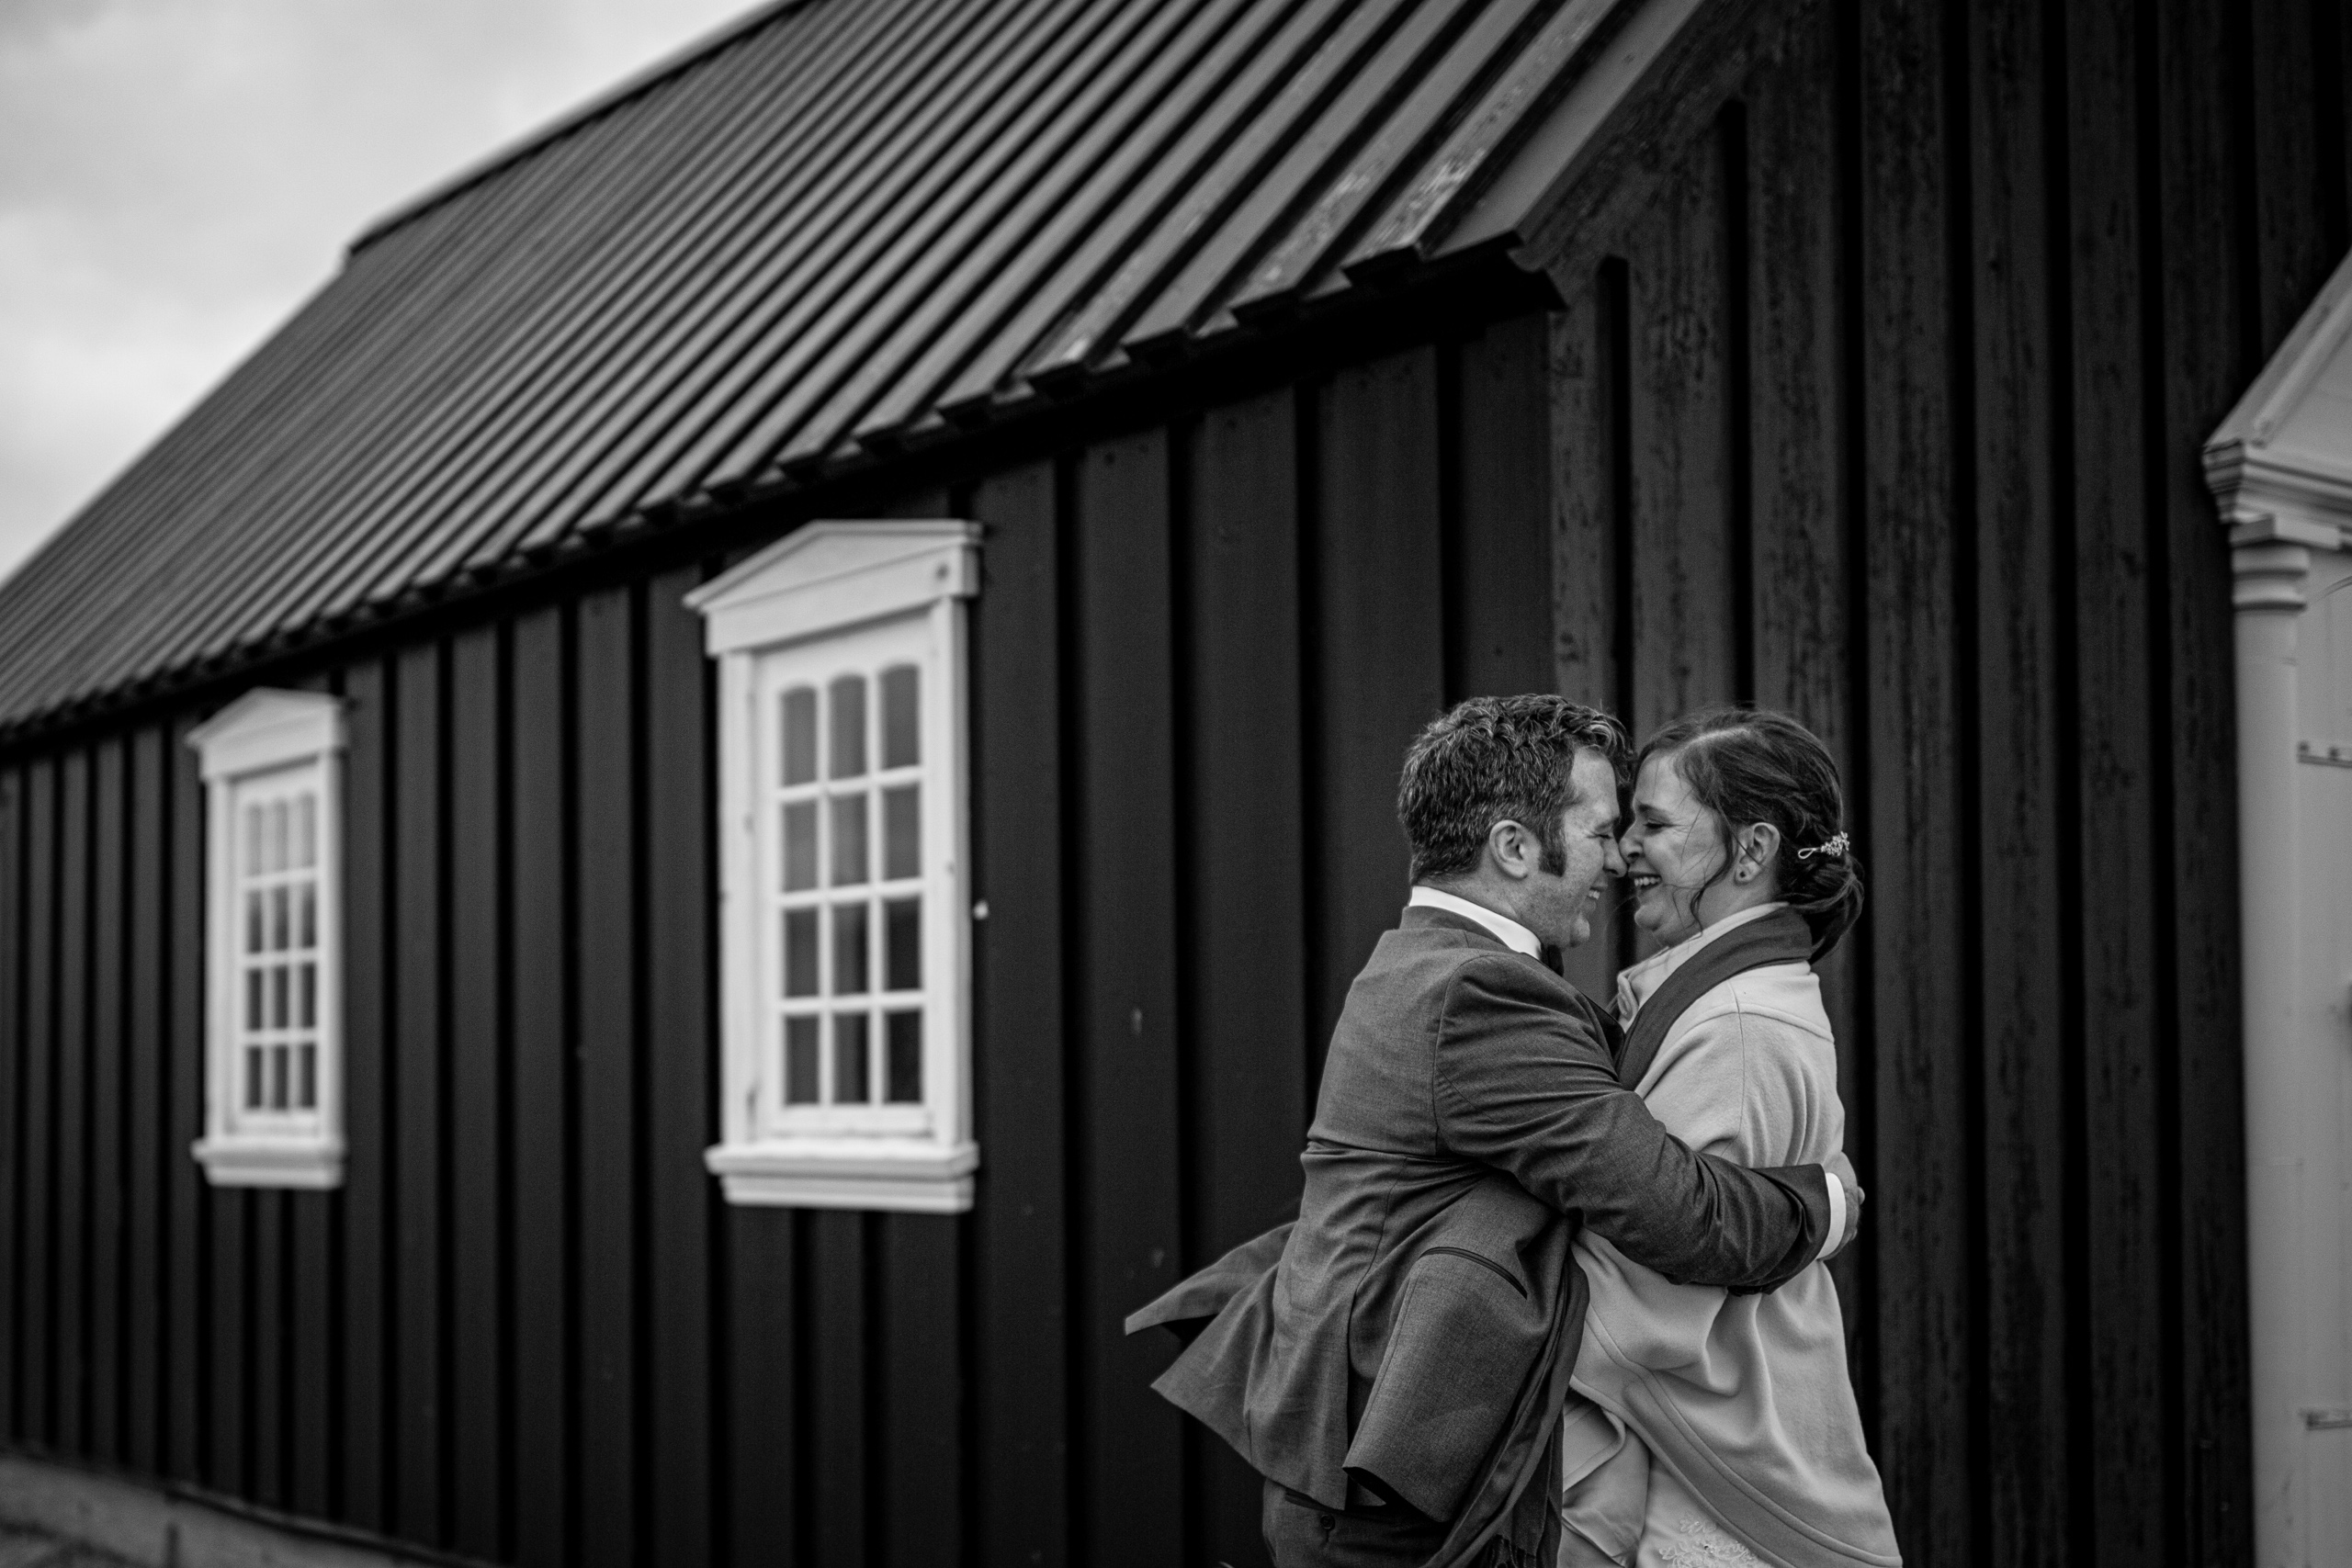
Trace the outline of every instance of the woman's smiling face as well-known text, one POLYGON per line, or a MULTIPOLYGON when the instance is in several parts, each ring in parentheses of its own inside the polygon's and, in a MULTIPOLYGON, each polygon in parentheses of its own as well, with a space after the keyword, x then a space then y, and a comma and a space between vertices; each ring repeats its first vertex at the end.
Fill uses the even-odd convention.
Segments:
POLYGON ((1703 807, 1682 778, 1671 754, 1651 756, 1644 764, 1635 784, 1629 824, 1620 844, 1635 893, 1634 923, 1666 944, 1674 945, 1697 933, 1707 921, 1700 908, 1704 894, 1726 868, 1729 858, 1722 827, 1714 813, 1703 807))

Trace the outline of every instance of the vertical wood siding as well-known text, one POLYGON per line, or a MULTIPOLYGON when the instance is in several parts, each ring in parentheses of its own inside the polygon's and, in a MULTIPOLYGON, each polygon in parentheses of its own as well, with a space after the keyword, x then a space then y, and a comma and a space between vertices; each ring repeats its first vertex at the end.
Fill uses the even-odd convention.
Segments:
MULTIPOLYGON (((960 1218, 726 1208, 700 1164, 716 1116, 710 684, 685 567, 449 622, 313 674, 347 700, 346 1181, 334 1194, 209 1190, 186 1151, 199 1131, 203 815, 185 713, 9 759, 0 778, 0 1417, 9 1438, 501 1562, 1026 1564, 1257 1562, 1257 1478, 1146 1390, 1171 1345, 1118 1334, 1126 1309, 1288 1213, 1330 1020, 1406 883, 1393 780, 1412 730, 1461 694, 1549 687, 1620 710, 1641 730, 1694 704, 1747 697, 1798 713, 1839 757, 1873 903, 1828 975, 1850 1135, 1872 1194, 1865 1246, 1838 1267, 1865 1408, 1910 1562, 2216 1564, 2247 1556, 2227 567, 2194 453, 2347 241, 2346 27, 2319 0, 2213 6, 1825 0, 1668 173, 1659 195, 1556 276, 1558 310, 1363 355, 881 505, 988 525, 971 629, 978 1207, 960 1218)), ((1615 913, 1572 971, 1599 987, 1632 938, 1615 913)))
MULTIPOLYGON (((2199 1564, 2249 1556, 2251 1526, 2242 1490, 2251 1454, 2244 1413, 2246 1320, 2238 972, 2239 909, 2234 857, 2211 852, 2223 825, 2236 823, 2233 709, 2233 612, 2223 594, 2172 592, 2160 601, 2153 647, 2156 738, 2175 766, 2157 777, 2166 808, 2159 845, 2170 884, 2159 918, 2163 1129, 2177 1156, 2163 1201, 2180 1225, 2166 1263, 2178 1276, 2166 1323, 2167 1353, 2175 1371, 2162 1417, 2194 1444, 2167 1479, 2186 1500, 2186 1560, 2199 1564)), ((2229 405, 2260 367, 2273 341, 2251 317, 2241 223, 2264 180, 2248 179, 2234 152, 2244 85, 2211 67, 2237 54, 2228 9, 2168 7, 2136 40, 2138 108, 2154 140, 2139 151, 2147 254, 2141 286, 2163 327, 2163 352, 2148 365, 2151 572, 2170 582, 2220 575, 2228 564, 2200 478, 2175 455, 2197 448, 2211 428, 2211 410, 2229 405), (2230 190, 2229 221, 2215 222, 2214 192, 2230 190)), ((2338 146, 2320 162, 2337 177, 2305 195, 2319 212, 2335 214, 2326 252, 2302 258, 2312 288, 2345 245, 2344 99, 2339 89, 2331 111, 2323 95, 2313 113, 2323 137, 2332 123, 2338 146)), ((2261 27, 2290 29, 2298 7, 2263 8, 2261 27)), ((2321 91, 2352 78, 2341 66, 2321 73, 2321 91)), ((2315 25, 2335 17, 2324 3, 2307 13, 2315 25)))
MULTIPOLYGON (((26 883, 23 876, 27 830, 24 771, 12 767, 0 772, 0 852, 7 857, 0 866, 0 1137, 10 1150, 21 1149, 25 1133, 22 1077, 25 1018, 23 1001, 26 883)), ((0 1415, 12 1433, 24 1431, 20 1376, 23 1212, 20 1160, 0 1156, 0 1269, 7 1280, 6 1322, 0 1325, 0 1415)))
POLYGON ((2213 825, 2231 820, 2228 565, 2195 464, 2199 443, 2307 300, 2347 236, 2342 21, 2329 7, 1996 4, 1818 6, 1668 176, 1659 200, 1566 276, 1555 334, 1561 689, 1629 705, 1751 695, 1805 716, 1845 763, 1873 908, 1831 979, 1854 1144, 1875 1179, 1866 1246, 1842 1271, 1864 1397, 1909 1562, 2222 1563, 2245 1559, 2242 1231, 2233 865, 2213 825), (1652 430, 1663 398, 1674 399, 1671 462, 1652 430), (1703 485, 1727 450, 1734 469, 1720 499, 1703 485), (1731 439, 1708 439, 1716 407, 1731 410, 1731 439))
POLYGON ((444 886, 447 873, 444 649, 431 642, 405 649, 384 661, 389 762, 387 894, 391 914, 381 962, 388 974, 385 1110, 391 1223, 390 1229, 390 1444, 387 1493, 391 1532, 408 1539, 438 1541, 446 1538, 448 1449, 447 1359, 448 1173, 447 1128, 447 1021, 444 981, 449 933, 444 886))
POLYGON ((51 1426, 55 1443, 67 1451, 86 1451, 87 1382, 89 1367, 86 1264, 92 1168, 88 1158, 90 1045, 88 1037, 93 846, 91 831, 92 750, 79 749, 66 753, 59 769, 57 891, 54 943, 55 1026, 52 1129, 56 1155, 51 1201, 52 1284, 51 1426))
POLYGON ((167 1329, 156 1396, 164 1407, 164 1473, 185 1483, 201 1479, 208 1451, 210 1386, 205 1358, 209 1338, 207 1273, 210 1259, 211 1222, 202 1174, 187 1153, 202 1132, 201 976, 204 892, 201 880, 203 815, 195 753, 186 743, 191 725, 184 719, 153 732, 153 743, 160 746, 164 826, 152 874, 165 886, 156 904, 141 906, 141 920, 161 920, 167 990, 160 1004, 160 1050, 165 1063, 164 1140, 158 1153, 165 1182, 167 1246, 162 1261, 166 1280, 167 1329))
POLYGON ((1440 352, 1432 345, 1346 368, 1307 389, 1314 445, 1300 464, 1306 479, 1306 720, 1309 746, 1307 924, 1312 979, 1306 1054, 1317 1070, 1309 1078, 1308 1105, 1325 1045, 1349 987, 1379 934, 1392 924, 1409 865, 1395 815, 1396 769, 1406 742, 1443 704, 1445 627, 1438 424, 1440 352))
POLYGON ((689 569, 653 578, 647 585, 643 626, 644 753, 661 761, 645 769, 646 1055, 643 1077, 648 1336, 644 1353, 649 1393, 647 1538, 656 1561, 708 1562, 725 1527, 714 1515, 724 1491, 713 1471, 719 1453, 716 1424, 728 1406, 716 1354, 723 1293, 714 1274, 719 1201, 702 1162, 702 1150, 717 1140, 716 1080, 713 1072, 713 978, 708 960, 716 928, 709 847, 709 719, 701 621, 682 601, 702 574, 689 569))
POLYGON ((1178 1044, 1185 1030, 1177 1004, 1177 836, 1174 829, 1172 479, 1169 434, 1158 432, 1092 447, 1079 456, 1069 522, 1079 745, 1070 911, 1076 921, 1080 1048, 1070 1056, 1077 1170, 1075 1356, 1080 1385, 1077 1560, 1173 1566, 1182 1561, 1182 1431, 1147 1385, 1164 1359, 1159 1347, 1124 1336, 1120 1318, 1180 1279, 1182 1154, 1178 1044))
POLYGON ((977 1136, 990 1174, 972 1218, 977 1361, 973 1371, 976 1446, 967 1457, 980 1560, 1055 1568, 1070 1561, 1068 1330, 1069 1269, 1066 1150, 1063 809, 1065 806, 1063 573, 1056 467, 1040 462, 991 477, 975 488, 969 511, 989 529, 971 621, 973 891, 989 913, 975 928, 975 996, 977 1136))
POLYGON ((1981 1561, 1984 1550, 1970 1483, 1983 1438, 1971 1372, 1984 1342, 1973 1282, 1982 1223, 1982 1103, 1973 1093, 1982 1007, 1962 978, 1978 963, 1962 860, 1974 839, 1975 781, 1962 772, 1976 751, 1961 728, 1978 717, 1965 698, 1961 637, 1973 584, 1958 574, 1974 558, 1962 531, 1976 501, 1967 447, 1969 297, 1954 275, 1969 259, 1957 236, 1969 189, 1948 150, 1965 145, 1965 82, 1948 11, 1929 3, 1860 7, 1860 180, 1850 197, 1860 226, 1855 330, 1862 349, 1860 513, 1863 606, 1854 642, 1864 660, 1862 742, 1869 761, 1854 831, 1872 887, 1870 977, 1862 1025, 1871 1037, 1878 1208, 1864 1267, 1875 1273, 1876 1453, 1883 1472, 1905 1478, 1891 1493, 1906 1556, 1925 1552, 1936 1562, 1981 1561))
POLYGON ((487 1559, 502 1552, 512 1480, 507 1442, 512 1412, 506 1316, 508 1238, 503 1140, 509 1104, 503 1043, 509 1028, 502 799, 506 757, 501 627, 469 629, 450 642, 448 823, 449 1056, 451 1354, 450 1381, 458 1414, 451 1430, 450 1539, 460 1551, 487 1559))
POLYGON ((510 1544, 514 1561, 536 1567, 573 1562, 576 1441, 574 1273, 571 1230, 573 1198, 569 1170, 572 1099, 570 1043, 571 964, 568 920, 571 899, 567 846, 575 801, 564 754, 571 726, 572 690, 569 677, 570 617, 562 606, 519 615, 508 630, 505 694, 510 716, 508 788, 503 791, 511 1016, 506 1071, 511 1095, 505 1154, 510 1197, 504 1210, 512 1250, 513 1487, 510 1544))
POLYGON ((573 769, 577 801, 572 919, 579 966, 573 982, 579 1008, 573 1036, 576 1078, 575 1148, 569 1179, 577 1213, 579 1348, 580 1562, 597 1564, 644 1562, 641 1408, 645 1371, 639 1345, 647 1286, 641 1258, 643 1147, 639 1125, 645 1053, 650 1048, 639 1006, 643 996, 641 800, 642 796, 640 603, 632 588, 619 587, 584 595, 577 606, 574 672, 578 684, 573 769))
MULTIPOLYGON (((342 671, 339 685, 346 705, 344 840, 344 1107, 345 1157, 343 1187, 323 1203, 341 1212, 342 1416, 331 1437, 340 1461, 339 1517, 368 1529, 391 1529, 387 1489, 389 1371, 394 1325, 389 1311, 388 1239, 397 1193, 389 1165, 390 1099, 394 1080, 388 1061, 389 974, 385 957, 391 928, 388 829, 390 819, 390 687, 382 662, 369 660, 342 671)), ((191 944, 198 949, 189 983, 201 983, 201 926, 191 944)), ((200 1063, 200 1034, 175 1044, 200 1063)), ((187 860, 187 874, 201 877, 200 850, 187 860)), ((216 1408, 223 1398, 216 1373, 216 1408)))
POLYGON ((166 1444, 161 1416, 171 1404, 165 1394, 169 1214, 166 1202, 168 1077, 165 1056, 169 908, 165 861, 168 817, 166 734, 152 728, 131 737, 131 771, 127 805, 130 875, 125 908, 130 1063, 125 1093, 124 1156, 129 1213, 124 1244, 125 1306, 123 1464, 153 1474, 164 1469, 166 1444))
MULTIPOLYGON (((1308 1004, 1300 547, 1297 470, 1301 397, 1288 389, 1210 411, 1189 430, 1182 472, 1187 525, 1174 534, 1179 637, 1178 823, 1190 837, 1179 897, 1185 1066, 1179 1084, 1187 1152, 1182 1169, 1184 1260, 1213 1258, 1289 1217, 1296 1189, 1295 1143, 1308 1114, 1306 1077, 1308 1004)), ((1259 1550, 1260 1480, 1224 1442, 1193 1423, 1182 1424, 1187 1495, 1196 1501, 1186 1536, 1184 1562, 1249 1562, 1259 1550)))
POLYGON ((19 1159, 21 1203, 21 1250, 14 1278, 19 1401, 16 1431, 35 1443, 54 1442, 51 1334, 53 1306, 52 1247, 55 1215, 53 1182, 55 1104, 52 1089, 56 1039, 54 1016, 57 865, 60 847, 55 798, 57 766, 53 760, 40 758, 27 766, 21 862, 14 879, 21 882, 23 1032, 17 1043, 22 1057, 19 1159))

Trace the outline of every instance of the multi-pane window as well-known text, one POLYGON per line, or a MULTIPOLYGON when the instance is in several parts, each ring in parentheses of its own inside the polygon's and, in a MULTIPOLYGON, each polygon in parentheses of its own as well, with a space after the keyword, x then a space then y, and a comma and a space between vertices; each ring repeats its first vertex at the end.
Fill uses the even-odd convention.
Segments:
POLYGON ((923 878, 920 668, 901 661, 875 670, 847 669, 822 682, 795 682, 777 694, 779 908, 781 942, 780 1074, 785 1106, 920 1105, 923 1099, 923 878))
POLYGON ((341 1176, 339 1021, 339 799, 343 722, 338 699, 319 693, 257 690, 232 703, 192 735, 207 791, 207 1005, 205 1134, 193 1151, 216 1185, 335 1186, 341 1176))
POLYGON ((707 649, 718 660, 724 1035, 720 1143, 707 1157, 733 1202, 950 1211, 969 1206, 978 1153, 970 1135, 967 976, 972 905, 964 861, 964 600, 977 589, 977 530, 967 524, 898 522, 811 525, 689 597, 707 618, 707 649))
POLYGON ((304 768, 288 777, 261 779, 240 792, 237 898, 242 936, 236 963, 241 973, 238 1039, 239 1120, 258 1123, 267 1117, 315 1113, 319 1089, 319 799, 315 769, 304 768))

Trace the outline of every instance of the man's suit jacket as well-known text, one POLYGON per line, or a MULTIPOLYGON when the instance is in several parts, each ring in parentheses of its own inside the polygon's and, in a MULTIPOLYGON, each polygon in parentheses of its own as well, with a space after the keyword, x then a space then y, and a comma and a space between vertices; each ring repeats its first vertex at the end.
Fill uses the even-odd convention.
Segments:
POLYGON ((1606 1021, 1579 992, 1537 960, 1513 952, 1472 919, 1417 906, 1381 942, 1351 988, 1332 1037, 1306 1149, 1300 1218, 1189 1280, 1129 1319, 1128 1330, 1213 1319, 1154 1386, 1228 1440, 1264 1476, 1331 1507, 1351 1505, 1350 1483, 1444 1520, 1490 1491, 1495 1459, 1548 1443, 1559 1354, 1572 1366, 1584 1292, 1567 1244, 1579 1223, 1676 1280, 1768 1289, 1792 1277, 1818 1255, 1830 1219, 1825 1173, 1817 1167, 1759 1172, 1693 1153, 1666 1132, 1616 1077, 1606 1021))

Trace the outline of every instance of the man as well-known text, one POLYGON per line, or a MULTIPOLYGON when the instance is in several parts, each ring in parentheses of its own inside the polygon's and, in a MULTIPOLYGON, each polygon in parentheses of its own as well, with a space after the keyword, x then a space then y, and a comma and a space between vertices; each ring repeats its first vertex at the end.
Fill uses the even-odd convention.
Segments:
POLYGON ((1306 1150, 1300 1218, 1189 1280, 1128 1320, 1130 1333, 1158 1324, 1198 1335, 1154 1387, 1222 1435, 1265 1477, 1264 1531, 1277 1568, 1547 1563, 1557 1536, 1552 1445, 1581 1327, 1585 1287, 1568 1245, 1581 1224, 1670 1279, 1770 1290, 1846 1242, 1859 1215, 1860 1192, 1817 1166, 1759 1172, 1694 1154, 1662 1129, 1614 1072, 1615 1026, 1543 960, 1544 950, 1589 941, 1602 873, 1623 874, 1614 840, 1625 737, 1610 717, 1555 696, 1469 700, 1429 726, 1408 750, 1398 796, 1415 883, 1399 927, 1385 934, 1350 991, 1330 1043, 1306 1150))

